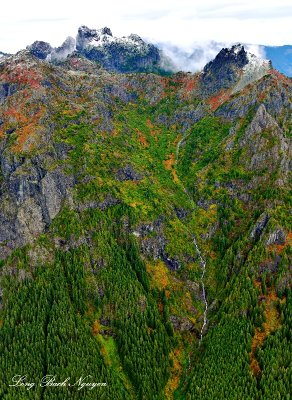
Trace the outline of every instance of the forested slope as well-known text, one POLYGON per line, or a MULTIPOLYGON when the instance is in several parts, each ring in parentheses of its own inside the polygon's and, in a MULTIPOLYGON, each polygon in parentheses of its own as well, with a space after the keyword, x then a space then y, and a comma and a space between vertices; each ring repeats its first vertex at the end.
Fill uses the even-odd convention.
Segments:
MULTIPOLYGON (((202 74, 178 74, 163 76, 149 73, 118 74, 106 71, 95 63, 75 54, 57 65, 37 59, 26 51, 5 59, 0 65, 0 153, 1 157, 0 198, 1 309, 0 314, 0 399, 6 399, 218 399, 289 399, 291 376, 291 211, 290 181, 291 157, 291 80, 271 68, 262 71, 262 77, 243 79, 247 57, 234 48, 229 51, 228 71, 208 65, 202 74), (40 387, 39 382, 46 375, 56 376, 56 382, 70 381, 62 387, 40 387), (27 376, 26 382, 37 382, 31 389, 10 386, 14 375, 27 376), (106 386, 79 389, 77 382, 82 377, 88 382, 105 382, 106 386)), ((222 62, 221 55, 214 62, 222 62)))

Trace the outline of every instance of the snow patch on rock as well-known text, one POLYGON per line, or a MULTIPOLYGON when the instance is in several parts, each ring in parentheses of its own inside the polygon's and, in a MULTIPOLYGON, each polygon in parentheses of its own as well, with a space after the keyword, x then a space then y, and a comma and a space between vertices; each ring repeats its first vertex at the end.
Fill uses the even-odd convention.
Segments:
POLYGON ((241 76, 239 81, 233 89, 233 94, 239 91, 249 84, 260 79, 269 72, 270 69, 272 68, 271 61, 262 58, 255 55, 250 52, 247 52, 248 63, 243 67, 241 76))

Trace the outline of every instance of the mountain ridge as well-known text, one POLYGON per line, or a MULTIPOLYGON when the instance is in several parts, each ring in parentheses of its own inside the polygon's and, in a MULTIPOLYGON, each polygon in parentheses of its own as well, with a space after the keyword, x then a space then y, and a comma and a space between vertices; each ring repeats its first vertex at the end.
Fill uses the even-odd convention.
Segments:
MULTIPOLYGON (((136 41, 136 45, 139 42, 145 50, 148 44, 152 50, 153 62, 158 63, 154 67, 153 72, 161 71, 176 72, 180 70, 196 72, 200 70, 219 53, 222 48, 231 47, 235 44, 226 45, 225 43, 209 42, 202 44, 193 44, 193 50, 186 51, 168 43, 151 43, 142 39, 137 34, 132 34, 127 37, 118 38, 113 36, 110 28, 89 29, 87 26, 80 26, 79 31, 85 30, 89 35, 91 31, 91 49, 79 49, 92 58, 97 57, 100 61, 104 62, 111 52, 104 51, 102 44, 106 44, 110 49, 110 43, 115 43, 119 46, 119 52, 129 50, 129 44, 136 41), (102 40, 93 40, 98 37, 102 40), (99 53, 97 49, 99 46, 99 53)), ((258 55, 258 56, 270 59, 277 69, 286 75, 291 77, 290 62, 291 46, 270 46, 243 44, 247 50, 258 55)), ((68 36, 61 46, 54 48, 47 42, 37 41, 27 47, 31 51, 39 52, 39 56, 44 59, 48 57, 51 61, 60 62, 63 60, 76 49, 76 42, 78 40, 78 32, 76 38, 68 36)), ((108 59, 108 68, 116 68, 114 65, 114 56, 109 56, 113 58, 110 64, 108 59)), ((1 52, 0 56, 6 54, 1 52)), ((149 71, 150 63, 147 67, 149 71)), ((124 67, 124 72, 128 69, 124 67)), ((145 64, 142 68, 146 68, 145 64)), ((148 53, 150 49, 148 46, 148 53)))
MULTIPOLYGON (((68 36, 61 46, 54 48, 47 42, 37 41, 27 47, 31 52, 36 54, 42 59, 48 59, 48 61, 61 62, 69 55, 76 51, 76 43, 79 41, 84 44, 84 48, 79 45, 80 54, 100 62, 109 69, 116 70, 115 59, 118 55, 127 51, 132 63, 136 64, 135 68, 141 72, 143 70, 150 72, 177 72, 180 70, 196 72, 200 70, 219 53, 222 48, 226 48, 225 43, 210 42, 200 45, 194 44, 194 50, 186 52, 186 51, 170 44, 164 43, 159 43, 155 44, 143 39, 135 34, 120 38, 114 37, 110 29, 106 27, 97 29, 91 29, 85 26, 81 26, 78 31, 76 38, 68 36), (82 32, 90 38, 86 43, 79 36, 82 32), (114 53, 113 46, 117 46, 117 53, 114 53), (147 62, 145 56, 145 50, 149 57, 147 62), (140 56, 140 61, 133 56, 140 56)), ((289 69, 290 55, 290 46, 267 46, 243 44, 248 51, 255 54, 261 53, 261 59, 264 55, 271 60, 279 71, 291 77, 291 72, 289 69)), ((124 63, 121 72, 131 72, 130 67, 126 65, 125 61, 119 60, 120 64, 124 63)), ((235 44, 231 44, 227 47, 231 47, 235 44)))

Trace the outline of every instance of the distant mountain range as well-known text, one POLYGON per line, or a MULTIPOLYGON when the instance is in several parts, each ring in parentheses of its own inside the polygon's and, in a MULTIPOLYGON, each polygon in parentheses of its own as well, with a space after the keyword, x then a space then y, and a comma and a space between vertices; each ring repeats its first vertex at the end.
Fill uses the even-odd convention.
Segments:
MULTIPOLYGON (((213 41, 207 43, 195 44, 189 51, 169 43, 148 43, 136 34, 132 34, 126 37, 115 37, 109 28, 105 27, 100 29, 91 29, 85 26, 81 26, 78 30, 76 38, 68 37, 60 47, 54 48, 47 42, 37 41, 26 47, 30 52, 37 57, 44 60, 46 59, 55 63, 61 62, 65 60, 67 56, 75 52, 82 55, 89 60, 98 62, 100 65, 108 70, 118 72, 172 72, 185 71, 196 72, 202 70, 205 65, 215 57, 227 44, 213 41)), ((246 49, 257 55, 270 60, 275 68, 286 75, 292 77, 292 45, 280 46, 268 46, 244 44, 246 49)), ((0 59, 8 55, 0 52, 0 59)))

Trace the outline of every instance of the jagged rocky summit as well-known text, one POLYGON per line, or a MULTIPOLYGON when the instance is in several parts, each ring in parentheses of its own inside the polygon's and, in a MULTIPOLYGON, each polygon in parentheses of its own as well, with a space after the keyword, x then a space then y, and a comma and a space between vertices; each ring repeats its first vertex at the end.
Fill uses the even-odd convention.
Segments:
POLYGON ((156 46, 146 43, 142 38, 135 34, 119 38, 114 36, 109 28, 105 27, 100 29, 91 29, 85 26, 81 26, 78 30, 76 38, 68 37, 60 47, 56 48, 52 48, 50 44, 42 41, 37 41, 26 48, 34 55, 40 59, 56 62, 64 61, 68 55, 75 53, 99 64, 104 68, 110 71, 119 72, 158 72, 164 70, 172 70, 174 66, 166 58, 156 46))
POLYGON ((76 40, 76 50, 87 58, 91 60, 99 62, 102 66, 109 70, 121 72, 136 71, 154 70, 159 68, 160 56, 160 52, 154 45, 145 43, 138 35, 132 34, 127 37, 117 38, 113 36, 110 29, 105 27, 105 28, 98 30, 91 30, 84 26, 79 28, 76 40))
POLYGON ((219 91, 233 87, 233 92, 237 91, 248 84, 259 79, 265 75, 272 67, 271 61, 262 59, 247 51, 241 43, 228 48, 224 48, 219 52, 217 56, 204 67, 201 80, 204 91, 207 96, 219 91))

